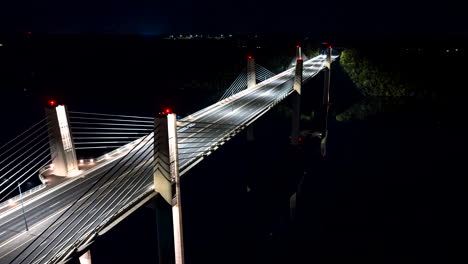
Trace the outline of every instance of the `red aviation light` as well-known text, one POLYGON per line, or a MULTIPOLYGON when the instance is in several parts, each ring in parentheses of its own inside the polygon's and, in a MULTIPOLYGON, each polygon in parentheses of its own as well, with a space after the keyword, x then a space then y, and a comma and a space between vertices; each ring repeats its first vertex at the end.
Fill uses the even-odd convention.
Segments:
POLYGON ((296 45, 296 48, 300 48, 300 45, 296 45))
POLYGON ((301 61, 304 59, 301 57, 299 57, 298 60, 301 61))
POLYGON ((56 106, 57 104, 57 102, 53 100, 51 100, 48 102, 50 106, 56 106))
POLYGON ((171 113, 171 109, 167 108, 164 110, 164 113, 169 114, 171 113))
POLYGON ((254 58, 252 56, 248 56, 249 61, 250 60, 254 58))
POLYGON ((332 49, 332 46, 330 45, 327 47, 330 49, 332 49))

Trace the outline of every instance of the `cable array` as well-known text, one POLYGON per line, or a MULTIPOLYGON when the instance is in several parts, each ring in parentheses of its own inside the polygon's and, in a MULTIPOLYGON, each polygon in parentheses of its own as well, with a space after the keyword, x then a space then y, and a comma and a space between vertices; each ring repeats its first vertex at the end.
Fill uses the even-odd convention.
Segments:
POLYGON ((241 72, 229 87, 224 93, 219 100, 220 101, 225 99, 247 88, 247 72, 245 67, 241 72))
POLYGON ((153 192, 152 185, 153 161, 153 133, 149 133, 127 153, 117 161, 108 170, 93 176, 93 184, 88 187, 65 208, 61 211, 59 216, 48 225, 46 229, 22 250, 10 263, 55 263, 75 248, 87 240, 89 236, 96 233, 117 216, 125 206, 134 201, 149 191, 153 192))
MULTIPOLYGON (((246 89, 247 87, 247 68, 245 67, 229 87, 224 93, 219 100, 220 101, 221 101, 242 91, 246 89)), ((256 81, 261 82, 266 80, 276 75, 277 74, 275 74, 264 67, 258 64, 255 64, 255 73, 256 81)))
POLYGON ((51 162, 48 137, 48 124, 46 119, 44 118, 10 141, 0 147, 0 203, 8 198, 16 191, 18 186, 24 183, 39 172, 43 168, 51 162))
POLYGON ((319 73, 325 66, 325 60, 322 58, 320 58, 316 60, 312 60, 309 64, 308 62, 307 67, 303 67, 303 82, 305 82, 309 79, 313 77, 319 73))
POLYGON ((181 169, 192 160, 200 156, 207 155, 220 145, 224 143, 225 141, 244 128, 244 126, 236 124, 201 122, 186 122, 178 121, 177 127, 178 147, 179 160, 181 169))
POLYGON ((97 149, 114 149, 138 139, 146 135, 151 132, 154 124, 153 118, 136 116, 120 115, 80 112, 69 111, 70 123, 76 150, 97 149))
POLYGON ((258 64, 255 65, 256 77, 257 81, 259 81, 261 82, 270 78, 276 75, 276 74, 272 72, 264 67, 258 64))
MULTIPOLYGON (((73 136, 78 149, 121 147, 120 144, 132 142, 130 150, 119 156, 101 170, 89 175, 81 182, 77 182, 69 204, 58 211, 58 215, 47 221, 43 229, 37 230, 40 234, 29 241, 19 252, 10 263, 57 263, 63 260, 77 248, 84 245, 121 215, 129 206, 133 206, 143 198, 154 192, 153 188, 154 148, 154 118, 79 112, 69 112, 73 136)), ((247 91, 249 99, 236 106, 236 100, 220 106, 218 117, 216 113, 201 117, 194 121, 177 120, 177 132, 180 169, 190 168, 191 162, 209 154, 242 130, 290 94, 292 90, 294 71, 289 72, 272 80, 266 85, 247 91), (234 115, 239 110, 243 111, 243 115, 234 115)), ((318 59, 304 65, 304 80, 314 75, 323 68, 323 61, 318 59)), ((246 88, 247 84, 247 77, 245 72, 239 75, 227 91, 232 95, 246 88)), ((25 132, 29 139, 23 139, 19 136, 0 149, 7 149, 19 156, 19 150, 13 141, 29 142, 37 138, 25 132)), ((275 74, 256 64, 256 76, 259 81, 271 78, 275 74)), ((42 146, 38 143, 28 143, 31 149, 42 146)), ((41 148, 36 152, 26 156, 34 157, 42 152, 41 148)), ((16 164, 17 160, 8 160, 5 164, 16 164)), ((34 132, 42 124, 35 124, 34 132)), ((38 141, 44 134, 37 134, 38 141)), ((10 156, 2 152, 0 155, 10 156)))

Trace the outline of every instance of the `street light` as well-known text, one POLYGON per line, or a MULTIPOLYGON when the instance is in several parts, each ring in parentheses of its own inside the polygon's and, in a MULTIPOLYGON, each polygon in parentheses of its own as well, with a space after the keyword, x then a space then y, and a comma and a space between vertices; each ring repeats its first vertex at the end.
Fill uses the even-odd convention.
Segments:
POLYGON ((24 219, 26 230, 26 231, 30 231, 27 229, 29 229, 28 227, 26 218, 24 208, 22 193, 19 181, 18 183, 18 187, 20 194, 21 205, 23 217, 24 219))

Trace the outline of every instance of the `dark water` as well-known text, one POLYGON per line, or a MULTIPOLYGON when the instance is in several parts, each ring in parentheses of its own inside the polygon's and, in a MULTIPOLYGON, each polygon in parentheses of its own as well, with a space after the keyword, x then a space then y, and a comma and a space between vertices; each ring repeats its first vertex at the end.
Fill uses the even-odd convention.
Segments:
POLYGON ((403 116, 397 114, 372 120, 341 123, 331 123, 328 157, 316 167, 309 170, 304 182, 301 215, 298 219, 297 232, 298 243, 297 262, 301 259, 313 263, 341 263, 345 262, 374 263, 460 263, 461 252, 466 241, 466 215, 462 208, 466 203, 466 179, 464 175, 464 162, 466 155, 466 128, 452 124, 444 126, 426 119, 409 118, 406 112, 403 116))

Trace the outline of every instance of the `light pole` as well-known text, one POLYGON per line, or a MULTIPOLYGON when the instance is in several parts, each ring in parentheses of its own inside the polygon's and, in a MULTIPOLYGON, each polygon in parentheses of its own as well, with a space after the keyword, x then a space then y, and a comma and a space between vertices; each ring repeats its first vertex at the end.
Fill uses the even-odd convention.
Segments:
POLYGON ((25 214, 23 202, 22 192, 21 189, 19 181, 18 183, 18 187, 20 194, 21 205, 23 217, 24 219, 26 230, 27 231, 29 231, 25 214))

